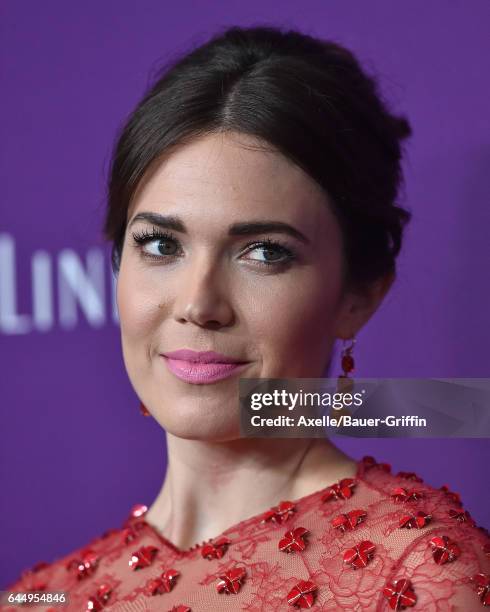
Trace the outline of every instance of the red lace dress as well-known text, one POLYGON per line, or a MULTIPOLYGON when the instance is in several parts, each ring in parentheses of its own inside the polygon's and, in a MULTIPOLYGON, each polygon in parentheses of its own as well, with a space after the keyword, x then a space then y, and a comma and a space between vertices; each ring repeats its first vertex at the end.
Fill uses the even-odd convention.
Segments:
MULTIPOLYGON (((171 611, 222 612, 233 610, 252 612, 283 612, 307 608, 319 611, 398 610, 408 608, 424 611, 477 610, 490 605, 490 540, 485 529, 476 527, 470 515, 462 509, 458 495, 443 487, 437 490, 426 485, 413 473, 391 474, 389 466, 366 456, 358 465, 356 478, 344 480, 294 501, 278 500, 278 505, 259 515, 246 519, 224 531, 219 537, 186 550, 179 550, 144 519, 146 506, 136 504, 120 529, 111 529, 82 548, 51 563, 40 563, 25 572, 8 590, 26 592, 30 590, 66 591, 69 599, 67 606, 36 606, 36 610, 62 611, 109 610, 113 612, 171 611)), ((17 610, 22 608, 9 606, 4 610, 17 610)))

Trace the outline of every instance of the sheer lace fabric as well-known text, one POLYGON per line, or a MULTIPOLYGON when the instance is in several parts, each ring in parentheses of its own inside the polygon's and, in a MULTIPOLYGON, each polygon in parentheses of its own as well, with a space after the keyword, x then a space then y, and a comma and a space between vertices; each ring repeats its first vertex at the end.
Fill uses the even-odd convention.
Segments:
MULTIPOLYGON (((188 550, 179 550, 144 519, 144 507, 136 505, 121 528, 109 530, 83 547, 49 563, 27 570, 7 589, 24 592, 29 590, 66 591, 70 600, 67 606, 36 606, 36 610, 62 611, 107 610, 114 612, 166 611, 221 612, 232 610, 251 612, 282 612, 307 608, 317 611, 370 611, 412 608, 426 612, 483 609, 486 596, 490 605, 489 537, 484 529, 477 527, 462 507, 457 496, 446 489, 435 489, 422 482, 413 474, 392 475, 386 465, 365 457, 359 464, 356 477, 324 488, 297 500, 277 500, 278 505, 231 527, 207 543, 198 544, 188 550)), ((8 605, 4 610, 26 609, 8 605)))

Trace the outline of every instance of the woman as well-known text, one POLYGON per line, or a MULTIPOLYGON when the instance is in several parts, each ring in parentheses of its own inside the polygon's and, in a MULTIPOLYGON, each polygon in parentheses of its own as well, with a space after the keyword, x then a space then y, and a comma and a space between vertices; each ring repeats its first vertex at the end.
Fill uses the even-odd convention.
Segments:
MULTIPOLYGON (((156 419, 167 433, 168 465, 161 491, 150 507, 136 503, 122 528, 109 530, 83 548, 24 573, 11 590, 67 591, 69 610, 279 611, 304 608, 320 610, 476 610, 490 604, 489 545, 485 531, 477 528, 455 494, 446 489, 434 490, 412 473, 391 474, 389 466, 368 458, 356 463, 325 439, 240 438, 238 402, 238 378, 315 378, 329 375, 335 339, 352 341, 379 306, 395 277, 395 261, 409 213, 395 204, 401 180, 401 141, 411 133, 406 119, 392 115, 380 98, 375 81, 362 71, 355 57, 343 47, 295 32, 266 27, 245 29, 234 27, 222 33, 167 68, 134 111, 118 138, 111 170, 105 234, 112 243, 124 361, 143 413, 156 419)), ((346 375, 353 367, 353 359, 343 361, 346 375)))

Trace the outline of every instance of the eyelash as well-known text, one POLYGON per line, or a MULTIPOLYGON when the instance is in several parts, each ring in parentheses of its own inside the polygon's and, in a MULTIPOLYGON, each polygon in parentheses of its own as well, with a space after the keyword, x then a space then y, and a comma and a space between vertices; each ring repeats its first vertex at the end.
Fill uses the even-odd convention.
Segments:
MULTIPOLYGON (((174 254, 157 256, 146 253, 143 249, 143 245, 156 240, 160 240, 178 242, 176 237, 172 233, 153 228, 150 233, 145 229, 139 233, 135 232, 131 233, 136 244, 134 245, 140 252, 142 257, 156 261, 161 261, 167 257, 173 257, 174 254)), ((247 249, 247 253, 256 249, 256 248, 271 249, 279 251, 285 256, 281 261, 259 261, 258 263, 262 265, 269 266, 283 267, 295 259, 296 257, 293 251, 285 245, 278 241, 267 238, 266 239, 247 244, 246 247, 255 247, 247 249)))

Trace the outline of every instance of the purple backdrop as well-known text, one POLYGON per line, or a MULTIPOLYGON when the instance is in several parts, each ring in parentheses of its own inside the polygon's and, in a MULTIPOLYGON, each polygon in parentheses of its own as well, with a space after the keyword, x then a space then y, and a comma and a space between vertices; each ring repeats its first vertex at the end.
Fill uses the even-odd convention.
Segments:
MULTIPOLYGON (((385 303, 357 339, 357 375, 365 377, 485 377, 489 376, 488 199, 488 170, 490 163, 489 81, 488 76, 490 2, 475 0, 469 9, 463 2, 413 1, 409 3, 291 0, 212 3, 144 1, 66 3, 4 0, 0 6, 0 39, 2 107, 0 251, 1 520, 2 524, 1 587, 15 578, 24 567, 68 553, 110 527, 119 526, 133 502, 152 502, 161 484, 165 465, 164 433, 153 420, 143 418, 125 372, 114 308, 108 249, 100 235, 104 206, 104 182, 115 131, 140 97, 154 71, 170 55, 207 39, 220 25, 270 24, 294 27, 347 44, 381 79, 382 89, 395 110, 408 113, 414 132, 405 166, 407 186, 404 202, 415 213, 399 264, 399 279, 385 303)), ((356 458, 368 453, 392 464, 395 470, 416 470, 432 485, 448 484, 462 495, 465 505, 481 525, 490 526, 490 500, 483 485, 490 461, 489 440, 350 440, 339 443, 356 458)))

